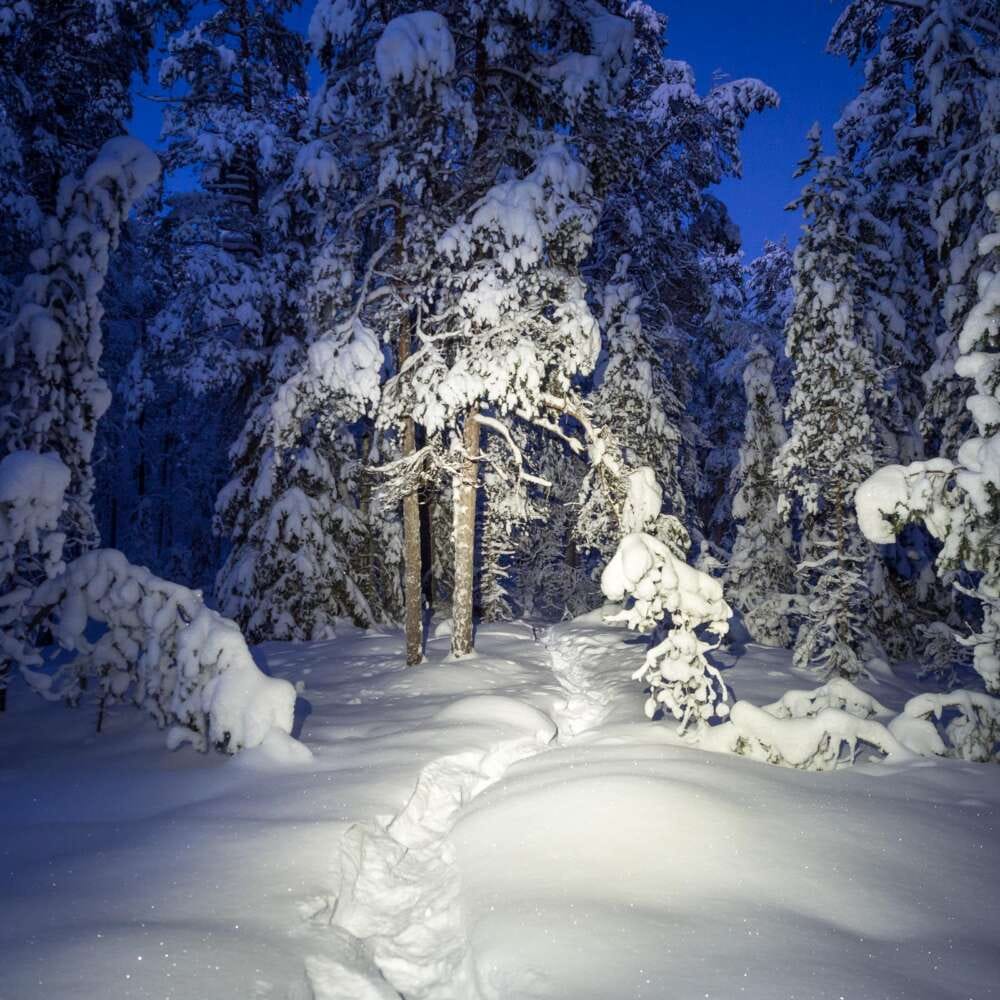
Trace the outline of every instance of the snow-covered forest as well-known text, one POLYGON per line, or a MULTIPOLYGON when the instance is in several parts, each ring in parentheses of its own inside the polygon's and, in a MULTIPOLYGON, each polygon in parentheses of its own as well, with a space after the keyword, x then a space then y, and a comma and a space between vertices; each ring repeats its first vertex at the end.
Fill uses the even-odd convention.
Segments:
POLYGON ((1000 988, 998 824, 1000 741, 1000 10, 996 0, 836 0, 824 58, 858 66, 857 89, 833 125, 798 136, 799 235, 746 248, 719 188, 743 175, 742 134, 783 99, 765 79, 696 76, 670 39, 670 3, 619 0, 0 0, 0 808, 2 1000, 150 997, 271 1000, 734 998, 985 998, 1000 988), (155 149, 130 134, 139 102, 159 109, 155 149))

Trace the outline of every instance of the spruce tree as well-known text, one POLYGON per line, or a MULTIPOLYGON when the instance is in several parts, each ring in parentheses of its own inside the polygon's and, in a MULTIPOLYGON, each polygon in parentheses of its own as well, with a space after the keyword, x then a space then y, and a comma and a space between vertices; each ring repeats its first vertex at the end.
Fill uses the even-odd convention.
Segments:
POLYGON ((791 533, 787 521, 778 514, 779 486, 774 467, 777 456, 787 440, 781 408, 772 379, 774 364, 766 349, 756 344, 749 353, 742 377, 746 401, 746 423, 738 464, 734 471, 732 512, 737 524, 735 538, 725 580, 729 601, 742 612, 745 625, 754 641, 768 645, 787 646, 791 640, 790 615, 794 587, 791 533))
POLYGON ((855 489, 875 468, 877 441, 871 411, 884 397, 878 371, 866 344, 864 303, 859 297, 857 221, 853 214, 856 192, 849 173, 838 156, 823 156, 818 125, 809 133, 810 151, 798 172, 816 171, 798 200, 808 221, 795 255, 795 303, 788 327, 787 351, 794 365, 794 383, 789 408, 791 432, 777 459, 783 512, 796 516, 801 537, 797 581, 804 600, 794 654, 795 665, 825 674, 855 677, 864 670, 864 658, 880 648, 873 632, 869 583, 873 552, 854 521, 851 506, 855 489))

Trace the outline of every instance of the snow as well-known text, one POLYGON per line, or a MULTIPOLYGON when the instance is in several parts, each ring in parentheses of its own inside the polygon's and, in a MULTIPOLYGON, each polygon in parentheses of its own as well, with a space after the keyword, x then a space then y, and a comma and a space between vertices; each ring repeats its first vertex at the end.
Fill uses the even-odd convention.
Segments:
POLYGON ((56 520, 63 501, 63 496, 69 484, 70 473, 56 453, 50 452, 40 454, 30 451, 16 451, 8 454, 0 461, 0 504, 27 505, 55 514, 51 519, 56 520))
POLYGON ((383 86, 389 89, 398 82, 421 91, 429 98, 435 81, 448 76, 455 67, 455 46, 445 18, 435 11, 418 11, 393 18, 386 26, 375 48, 375 64, 383 86))
POLYGON ((273 730, 291 732, 296 694, 291 684, 264 675, 257 667, 236 624, 204 605, 200 593, 155 577, 148 569, 131 565, 121 552, 104 549, 89 552, 70 563, 61 574, 44 582, 30 597, 30 614, 42 617, 58 646, 68 654, 44 661, 33 650, 25 663, 32 685, 47 698, 76 700, 88 682, 95 679, 105 701, 131 700, 151 714, 160 725, 172 725, 167 742, 175 746, 180 742, 177 726, 190 732, 189 739, 203 750, 208 743, 231 752, 263 743, 273 730), (94 639, 90 623, 105 627, 94 639))
MULTIPOLYGON (((91 713, 42 702, 15 684, 0 736, 5 883, 0 938, 5 960, 2 993, 12 997, 245 997, 257 1000, 379 1000, 428 997, 605 1000, 612 997, 816 998, 990 997, 996 990, 995 930, 1000 913, 1000 871, 990 860, 1000 794, 992 767, 954 759, 905 757, 820 773, 772 767, 728 753, 712 753, 678 738, 673 722, 647 723, 630 673, 643 662, 644 646, 600 622, 607 610, 542 632, 522 623, 480 627, 475 664, 449 662, 447 636, 429 640, 427 664, 404 669, 398 630, 346 631, 330 642, 265 645, 255 654, 275 678, 305 684, 295 733, 312 757, 276 736, 234 758, 163 749, 156 730, 135 710, 113 706, 98 737, 91 713)), ((747 704, 770 704, 803 682, 784 651, 756 647, 712 656, 747 704)), ((915 688, 907 676, 866 682, 875 701, 898 712, 915 688)))
POLYGON ((347 39, 354 29, 359 14, 357 0, 318 0, 309 22, 308 31, 310 43, 314 51, 318 54, 330 40, 335 43, 347 39))
POLYGON ((57 560, 62 541, 61 535, 53 537, 62 512, 64 495, 70 484, 70 471, 55 452, 40 453, 20 450, 11 452, 0 461, 0 567, 6 567, 17 546, 23 542, 31 553, 37 553, 44 544, 50 555, 57 560))
POLYGON ((622 513, 622 529, 628 533, 641 531, 658 518, 662 505, 662 492, 657 482, 654 471, 647 465, 631 472, 628 478, 626 498, 622 513))

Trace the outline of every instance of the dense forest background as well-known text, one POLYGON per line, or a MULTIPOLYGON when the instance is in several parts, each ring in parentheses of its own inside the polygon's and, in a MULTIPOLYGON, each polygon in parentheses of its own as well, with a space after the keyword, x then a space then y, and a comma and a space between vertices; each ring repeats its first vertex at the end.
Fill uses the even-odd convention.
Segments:
POLYGON ((291 0, 226 0, 205 6, 174 0, 0 4, 0 291, 3 439, 8 454, 58 455, 71 474, 54 524, 9 529, 6 542, 7 620, 26 621, 17 596, 98 544, 204 594, 252 640, 323 638, 344 618, 362 626, 406 619, 409 660, 419 661, 422 621, 429 608, 454 619, 456 653, 471 649, 473 620, 570 617, 602 603, 600 576, 626 532, 648 529, 671 554, 719 580, 752 639, 795 648, 797 663, 853 677, 873 658, 919 656, 946 675, 974 659, 988 685, 998 678, 996 204, 999 98, 996 6, 988 0, 850 1, 835 18, 828 49, 865 67, 862 87, 825 141, 816 128, 804 139, 799 202, 807 224, 797 248, 770 242, 750 261, 715 185, 741 172, 740 134, 749 118, 780 100, 767 83, 747 78, 700 86, 687 63, 666 54, 667 18, 643 2, 515 0, 493 5, 320 0, 304 38, 291 0), (161 172, 121 135, 132 114, 136 82, 153 68, 164 111, 161 172), (881 501, 863 534, 853 510, 857 489, 884 466, 909 469, 881 501), (653 493, 634 493, 647 468, 653 493))

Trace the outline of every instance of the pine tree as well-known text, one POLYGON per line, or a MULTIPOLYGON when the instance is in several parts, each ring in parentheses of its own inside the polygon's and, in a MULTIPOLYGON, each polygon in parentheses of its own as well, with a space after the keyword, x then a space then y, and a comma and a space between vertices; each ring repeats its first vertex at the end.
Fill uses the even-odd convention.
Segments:
POLYGON ((992 192, 986 204, 994 219, 994 233, 979 242, 978 298, 968 313, 957 343, 956 374, 973 382, 966 403, 977 433, 959 447, 956 462, 946 458, 884 467, 862 485, 857 497, 858 518, 867 537, 878 543, 889 543, 909 521, 918 520, 943 544, 936 565, 944 575, 963 567, 978 576, 974 587, 960 586, 961 591, 980 600, 983 618, 976 632, 958 639, 973 649, 973 665, 990 692, 1000 691, 1000 191, 992 192))
POLYGON ((884 396, 878 371, 865 344, 864 303, 859 298, 857 221, 853 215, 855 188, 840 158, 822 156, 818 126, 809 134, 810 151, 799 172, 816 171, 798 199, 808 222, 795 255, 795 305, 789 322, 787 349, 794 366, 794 386, 789 406, 791 432, 777 459, 783 511, 797 513, 801 529, 800 560, 796 573, 805 604, 795 646, 796 665, 852 678, 863 671, 863 658, 878 648, 871 621, 869 580, 872 552, 850 514, 854 491, 875 467, 877 441, 871 412, 884 396))
POLYGON ((156 157, 139 141, 120 136, 107 142, 81 178, 69 177, 62 182, 55 212, 44 225, 44 243, 31 256, 33 272, 25 278, 15 297, 16 318, 0 335, 0 438, 4 450, 0 513, 0 624, 5 680, 7 659, 20 655, 25 631, 31 629, 23 608, 33 589, 98 542, 92 503, 94 483, 92 458, 97 422, 108 407, 111 396, 98 368, 103 347, 101 294, 111 256, 132 205, 160 175, 156 157))
POLYGON ((33 0, 21 3, 6 3, 0 11, 0 321, 13 293, 30 269, 28 255, 42 243, 46 219, 56 213, 62 179, 66 176, 82 176, 107 140, 123 134, 132 112, 132 78, 145 75, 158 26, 171 18, 175 9, 183 7, 183 0, 129 0, 123 3, 95 3, 90 0, 33 0))
POLYGON ((725 579, 730 601, 742 612, 746 627, 755 641, 768 645, 787 646, 791 639, 789 619, 793 584, 792 541, 788 522, 778 514, 779 487, 774 467, 777 456, 787 440, 782 414, 772 378, 774 364, 766 349, 757 344, 749 353, 742 377, 746 399, 746 425, 738 463, 733 476, 733 515, 737 522, 736 535, 725 579))

